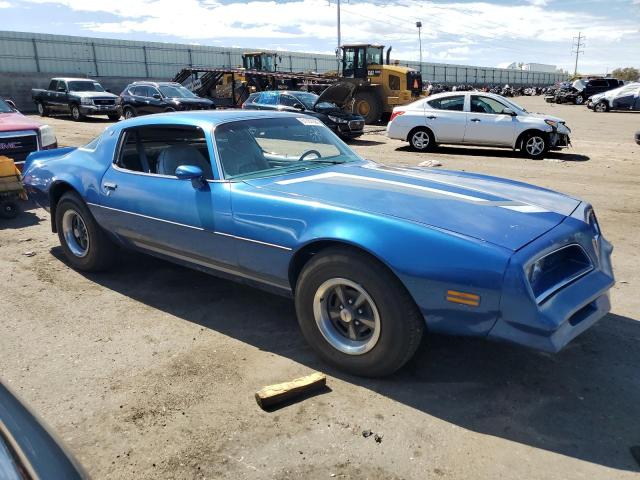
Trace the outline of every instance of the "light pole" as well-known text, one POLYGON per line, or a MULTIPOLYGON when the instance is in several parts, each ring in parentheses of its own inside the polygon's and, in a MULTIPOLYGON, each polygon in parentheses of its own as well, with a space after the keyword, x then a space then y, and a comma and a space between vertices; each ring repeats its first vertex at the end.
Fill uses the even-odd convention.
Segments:
POLYGON ((341 54, 340 50, 341 44, 341 29, 340 4, 340 0, 337 0, 337 45, 336 52, 338 77, 340 73, 340 66, 341 54))
POLYGON ((422 21, 417 21, 416 24, 417 29, 418 27, 419 45, 419 54, 420 70, 421 75, 422 73, 422 53, 421 34, 422 21))

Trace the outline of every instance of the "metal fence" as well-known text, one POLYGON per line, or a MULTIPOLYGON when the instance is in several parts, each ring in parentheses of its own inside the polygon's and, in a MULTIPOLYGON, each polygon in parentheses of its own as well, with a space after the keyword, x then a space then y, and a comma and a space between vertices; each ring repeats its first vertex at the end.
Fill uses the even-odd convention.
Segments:
MULTIPOLYGON (((132 41, 31 33, 0 31, 0 72, 65 74, 92 77, 117 77, 171 79, 182 67, 189 66, 236 67, 242 65, 242 53, 251 50, 245 49, 195 45, 132 41)), ((482 67, 400 61, 401 65, 409 66, 421 71, 425 81, 448 84, 477 84, 548 85, 567 78, 562 74, 482 67)), ((336 57, 329 55, 279 51, 279 70, 292 72, 311 71, 322 73, 336 69, 336 57)))

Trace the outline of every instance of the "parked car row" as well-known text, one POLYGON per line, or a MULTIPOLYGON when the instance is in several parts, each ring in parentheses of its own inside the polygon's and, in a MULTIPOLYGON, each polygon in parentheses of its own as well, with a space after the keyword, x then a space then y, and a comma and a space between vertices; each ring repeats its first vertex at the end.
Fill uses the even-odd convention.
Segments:
POLYGON ((572 103, 578 105, 584 105, 590 97, 594 95, 618 88, 625 84, 622 80, 611 78, 594 78, 592 79, 579 79, 572 82, 564 82, 553 89, 549 89, 545 95, 545 100, 549 103, 572 103))
POLYGON ((633 82, 609 91, 593 95, 587 100, 587 107, 596 112, 607 112, 612 110, 629 111, 640 111, 640 82, 633 82))

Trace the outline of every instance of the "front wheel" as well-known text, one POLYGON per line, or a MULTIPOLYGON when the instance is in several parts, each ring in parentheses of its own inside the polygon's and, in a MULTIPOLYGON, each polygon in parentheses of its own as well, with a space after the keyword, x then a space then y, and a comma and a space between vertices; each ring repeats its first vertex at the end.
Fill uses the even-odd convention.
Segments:
POLYGON ((79 121, 83 120, 84 116, 80 111, 78 105, 72 105, 71 110, 71 115, 74 121, 79 121))
POLYGON ((61 246, 69 263, 78 270, 90 272, 104 270, 112 264, 117 248, 98 224, 84 202, 76 193, 68 192, 63 195, 57 205, 55 215, 56 227, 61 246))
POLYGON ((123 114, 124 118, 126 119, 130 119, 135 117, 136 115, 136 113, 132 108, 128 107, 124 109, 123 114))
POLYGON ((359 251, 346 248, 330 248, 314 256, 304 268, 297 283, 295 301, 298 321, 303 334, 311 346, 323 360, 337 368, 352 374, 373 377, 389 375, 401 367, 412 357, 419 345, 424 331, 424 318, 410 295, 396 277, 383 265, 359 251))
POLYGON ((582 105, 584 102, 584 97, 581 95, 577 95, 575 99, 575 104, 578 105, 582 105))
POLYGON ((382 113, 382 106, 378 98, 374 93, 366 91, 362 91, 357 93, 354 99, 352 112, 363 117, 366 125, 375 124, 380 120, 382 113))
POLYGON ((548 149, 548 144, 547 139, 545 135, 541 133, 530 133, 523 139, 522 144, 522 151, 526 157, 538 160, 543 158, 546 153, 548 149))
POLYGON ((39 102, 35 105, 37 105, 37 109, 38 113, 41 117, 44 117, 48 116, 48 112, 43 103, 39 102))
POLYGON ((606 112, 610 109, 609 108, 608 104, 604 101, 600 101, 594 105, 594 111, 597 112, 604 113, 602 112, 606 112))
POLYGON ((7 219, 12 219, 17 217, 20 213, 20 209, 17 203, 10 200, 8 200, 0 203, 0 217, 7 219))
POLYGON ((120 115, 118 114, 111 114, 107 116, 110 121, 118 121, 120 119, 120 115))

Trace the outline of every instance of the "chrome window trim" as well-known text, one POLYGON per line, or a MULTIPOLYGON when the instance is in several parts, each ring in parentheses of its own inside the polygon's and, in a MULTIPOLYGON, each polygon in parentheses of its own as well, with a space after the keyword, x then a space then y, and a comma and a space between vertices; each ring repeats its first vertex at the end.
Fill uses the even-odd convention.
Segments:
POLYGON ((526 281, 533 296, 533 291, 528 274, 528 270, 537 262, 547 257, 565 249, 572 247, 578 247, 589 261, 589 266, 556 284, 535 297, 536 303, 541 304, 551 296, 569 284, 586 275, 594 270, 594 266, 592 258, 588 254, 582 245, 576 243, 572 243, 563 246, 533 259, 526 264, 524 270, 526 281))

